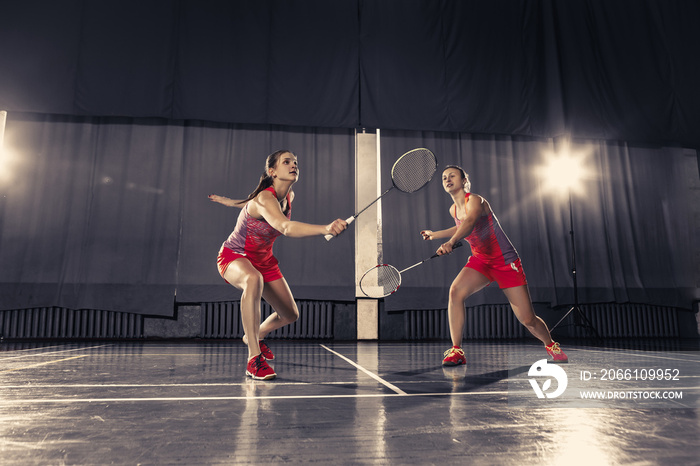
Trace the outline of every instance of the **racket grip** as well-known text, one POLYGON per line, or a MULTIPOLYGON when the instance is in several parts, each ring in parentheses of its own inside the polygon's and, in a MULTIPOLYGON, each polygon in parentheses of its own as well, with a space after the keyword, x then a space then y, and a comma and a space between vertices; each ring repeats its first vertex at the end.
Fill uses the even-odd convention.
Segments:
MULTIPOLYGON (((462 242, 460 241, 459 241, 453 245, 453 250, 462 246, 462 242)), ((432 259, 440 256, 436 252, 434 255, 429 258, 432 259)))
MULTIPOLYGON (((352 216, 346 219, 346 223, 349 225, 350 224, 355 220, 355 216, 352 216)), ((327 240, 325 241, 329 241, 334 237, 332 234, 328 234, 323 237, 327 240)))

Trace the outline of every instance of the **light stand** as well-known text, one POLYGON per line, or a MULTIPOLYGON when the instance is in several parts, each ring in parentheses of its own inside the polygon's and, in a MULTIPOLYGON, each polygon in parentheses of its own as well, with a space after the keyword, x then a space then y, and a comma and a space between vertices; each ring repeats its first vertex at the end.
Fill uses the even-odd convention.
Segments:
POLYGON ((585 328, 590 333, 599 339, 600 337, 597 331, 590 321, 582 311, 579 304, 578 297, 578 292, 576 268, 575 239, 574 231, 573 208, 571 191, 569 188, 569 202, 570 224, 571 256, 571 263, 572 267, 571 271, 573 280, 574 294, 574 304, 568 311, 554 326, 550 328, 550 332, 552 331, 573 312, 574 314, 574 325, 585 328))

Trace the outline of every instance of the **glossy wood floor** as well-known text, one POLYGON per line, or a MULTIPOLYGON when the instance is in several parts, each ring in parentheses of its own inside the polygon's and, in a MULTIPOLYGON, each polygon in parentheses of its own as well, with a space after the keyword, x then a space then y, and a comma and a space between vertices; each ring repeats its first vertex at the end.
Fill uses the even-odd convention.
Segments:
POLYGON ((529 341, 508 343, 480 342, 466 344, 467 365, 450 368, 440 366, 447 343, 329 343, 270 340, 278 378, 269 382, 252 381, 243 375, 247 349, 239 342, 14 343, 3 343, 0 352, 0 464, 14 465, 103 464, 270 464, 293 463, 342 464, 598 464, 700 464, 700 351, 661 342, 643 346, 617 345, 562 345, 570 358, 569 365, 535 364, 547 356, 541 345, 529 341), (538 399, 535 384, 544 397, 538 399), (566 383, 562 395, 555 393, 566 383))

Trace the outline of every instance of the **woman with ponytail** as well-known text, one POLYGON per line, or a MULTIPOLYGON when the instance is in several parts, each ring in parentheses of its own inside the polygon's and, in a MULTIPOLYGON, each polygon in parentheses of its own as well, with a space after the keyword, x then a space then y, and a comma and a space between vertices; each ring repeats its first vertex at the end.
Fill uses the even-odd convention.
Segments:
POLYGON ((242 208, 234 230, 221 247, 217 260, 219 271, 225 281, 242 291, 241 304, 242 323, 245 333, 243 340, 248 346, 248 362, 245 374, 255 379, 268 380, 277 375, 267 362, 275 358, 263 338, 271 332, 298 319, 299 312, 290 289, 278 266, 278 262, 272 253, 273 242, 278 236, 301 237, 331 234, 336 236, 346 229, 347 223, 339 218, 327 225, 317 225, 291 221, 291 207, 295 196, 291 186, 299 180, 299 169, 296 156, 288 150, 279 150, 267 156, 264 172, 257 187, 246 199, 236 200, 216 195, 208 196, 213 201, 228 206, 242 208), (261 325, 261 298, 270 304, 274 311, 261 325))

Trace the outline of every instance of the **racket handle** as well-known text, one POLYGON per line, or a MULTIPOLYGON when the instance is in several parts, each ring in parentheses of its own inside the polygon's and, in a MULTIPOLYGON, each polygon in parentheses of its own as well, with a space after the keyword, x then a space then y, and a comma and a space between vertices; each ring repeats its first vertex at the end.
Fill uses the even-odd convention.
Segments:
MULTIPOLYGON (((345 220, 348 225, 352 223, 355 219, 356 218, 355 216, 351 216, 345 220)), ((327 240, 325 241, 330 241, 330 240, 335 237, 331 234, 328 234, 323 237, 327 240)))
MULTIPOLYGON (((453 245, 453 250, 462 246, 462 242, 460 241, 459 241, 453 245)), ((434 255, 429 258, 432 259, 440 256, 436 252, 434 255)))

